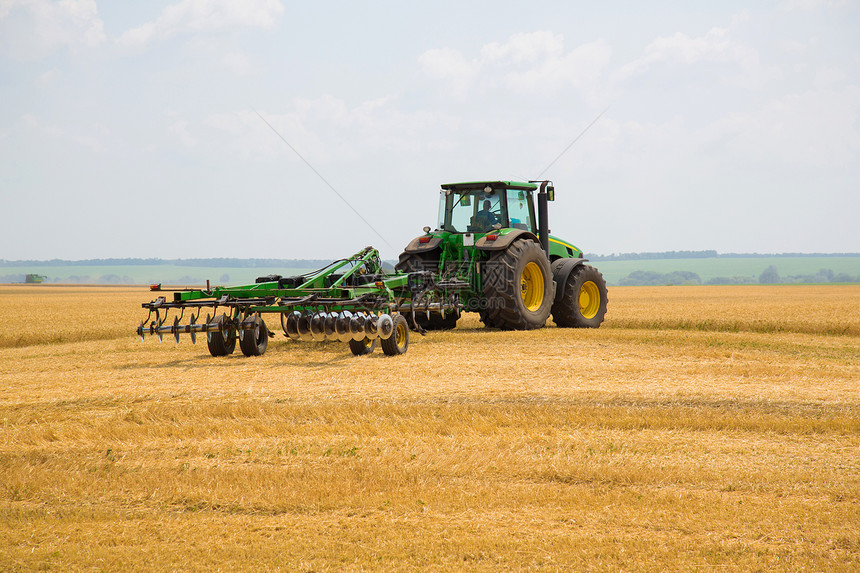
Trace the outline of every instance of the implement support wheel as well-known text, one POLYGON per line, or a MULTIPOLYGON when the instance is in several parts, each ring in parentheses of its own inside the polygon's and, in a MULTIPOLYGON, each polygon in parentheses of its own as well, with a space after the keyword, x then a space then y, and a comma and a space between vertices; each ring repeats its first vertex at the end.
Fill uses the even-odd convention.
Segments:
POLYGON ((402 314, 397 314, 392 316, 394 324, 393 333, 388 339, 381 340, 381 347, 385 355, 392 356, 404 354, 408 350, 409 330, 406 318, 402 314))
POLYGON ((221 326, 220 330, 207 332, 207 346, 212 356, 225 356, 233 353, 236 345, 236 331, 231 327, 226 326, 230 321, 229 317, 225 314, 215 317, 214 322, 221 326))
POLYGON ((258 356, 263 355, 267 347, 269 336, 269 332, 264 322, 261 317, 254 315, 254 316, 246 318, 244 322, 253 322, 256 326, 252 329, 246 330, 242 330, 239 335, 240 341, 240 347, 244 356, 258 356))
POLYGON ((359 356, 371 354, 375 348, 376 344, 376 339, 363 338, 365 339, 359 341, 351 340, 348 343, 350 350, 354 355, 359 356))

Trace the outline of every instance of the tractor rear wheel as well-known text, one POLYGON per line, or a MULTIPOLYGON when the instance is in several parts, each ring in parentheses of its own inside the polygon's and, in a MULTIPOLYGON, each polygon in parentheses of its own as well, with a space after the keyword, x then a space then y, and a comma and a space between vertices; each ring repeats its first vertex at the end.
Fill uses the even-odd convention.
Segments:
POLYGON ((408 348, 409 332, 408 323, 404 316, 400 314, 392 315, 393 321, 393 332, 389 338, 381 340, 381 347, 385 355, 392 356, 404 354, 408 348))
POLYGON ((560 327, 587 328, 598 328, 603 321, 607 310, 608 296, 606 284, 601 273, 595 268, 589 265, 578 265, 569 275, 566 284, 556 286, 564 289, 560 299, 552 307, 553 321, 560 327))
POLYGON ((406 273, 422 271, 428 271, 437 272, 439 255, 438 251, 435 251, 422 254, 402 252, 398 262, 395 266, 395 269, 406 273))
POLYGON ((224 328, 225 323, 228 323, 230 319, 226 314, 215 317, 214 322, 222 326, 221 330, 207 332, 207 345, 211 355, 216 357, 229 355, 233 353, 235 349, 237 336, 235 330, 231 328, 224 328))
MULTIPOLYGON (((415 310, 415 322, 426 331, 439 330, 450 330, 455 328, 460 316, 459 311, 447 311, 444 317, 438 312, 430 312, 428 317, 426 311, 415 310)), ((422 271, 437 271, 438 261, 432 258, 434 254, 438 257, 438 253, 429 253, 426 255, 402 253, 400 259, 395 268, 406 273, 422 271)), ((407 319, 412 327, 412 318, 411 313, 407 319)))
POLYGON ((365 339, 359 341, 351 340, 348 343, 349 348, 354 355, 359 356, 371 354, 375 348, 376 344, 376 339, 363 338, 365 339))
POLYGON ((524 238, 514 241, 507 249, 488 260, 483 266, 483 294, 488 308, 482 310, 480 314, 485 326, 500 328, 504 330, 529 330, 543 327, 550 314, 554 292, 554 285, 548 259, 538 243, 524 238))
POLYGON ((258 316, 252 316, 245 321, 251 321, 255 324, 255 328, 241 331, 240 335, 240 347, 244 356, 261 356, 266 350, 269 337, 269 332, 262 318, 258 316))

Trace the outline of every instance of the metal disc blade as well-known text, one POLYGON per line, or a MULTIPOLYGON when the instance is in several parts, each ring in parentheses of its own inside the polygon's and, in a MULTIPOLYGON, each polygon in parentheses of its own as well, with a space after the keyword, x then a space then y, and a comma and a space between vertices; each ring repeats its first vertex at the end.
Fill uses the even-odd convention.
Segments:
POLYGON ((378 334, 380 339, 386 340, 392 336, 394 326, 393 321, 390 315, 386 314, 381 314, 377 321, 377 328, 378 334))

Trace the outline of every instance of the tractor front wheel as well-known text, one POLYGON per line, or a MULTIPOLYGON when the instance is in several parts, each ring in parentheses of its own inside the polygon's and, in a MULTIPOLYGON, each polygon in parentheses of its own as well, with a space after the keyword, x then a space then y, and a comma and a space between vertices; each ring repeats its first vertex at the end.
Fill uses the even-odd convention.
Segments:
POLYGON ((552 307, 553 321, 560 327, 587 328, 598 328, 603 321, 607 311, 608 293, 605 281, 601 273, 594 267, 582 264, 572 270, 565 285, 560 285, 556 288, 564 288, 560 299, 552 307))
POLYGON ((506 330, 529 330, 543 327, 550 313, 554 294, 554 285, 548 259, 538 243, 530 240, 521 239, 515 241, 504 251, 488 260, 483 266, 483 292, 487 307, 481 311, 481 319, 487 327, 496 327, 506 330))

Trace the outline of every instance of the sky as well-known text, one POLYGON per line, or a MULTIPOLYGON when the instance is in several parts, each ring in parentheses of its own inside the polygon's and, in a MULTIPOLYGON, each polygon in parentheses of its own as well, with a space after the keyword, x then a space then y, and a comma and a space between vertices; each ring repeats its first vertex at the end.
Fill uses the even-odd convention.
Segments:
POLYGON ((134 2, 82 0, 0 0, 0 259, 183 258, 340 258, 371 244, 390 260, 426 225, 436 227, 440 184, 459 181, 552 179, 557 193, 550 209, 550 231, 591 254, 712 249, 722 253, 859 252, 860 241, 860 0, 726 2, 394 1, 185 0, 134 2))

